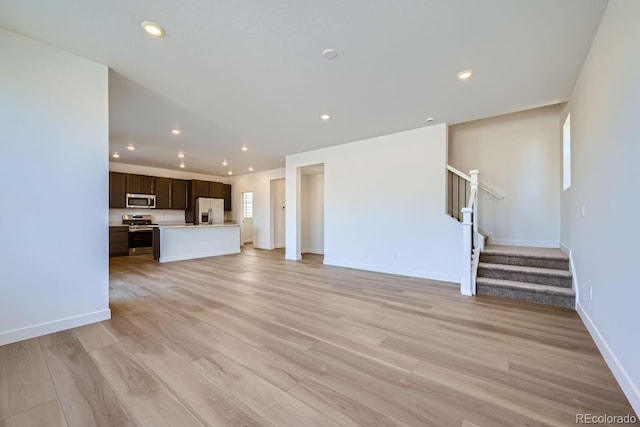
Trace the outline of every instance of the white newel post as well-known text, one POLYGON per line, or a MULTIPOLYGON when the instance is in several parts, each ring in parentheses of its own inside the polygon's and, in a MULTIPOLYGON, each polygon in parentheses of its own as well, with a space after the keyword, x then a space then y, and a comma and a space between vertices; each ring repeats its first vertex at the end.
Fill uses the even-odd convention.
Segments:
POLYGON ((471 193, 476 195, 473 202, 473 247, 477 249, 479 245, 478 238, 478 199, 479 183, 478 179, 479 171, 477 170, 470 170, 470 176, 471 180, 470 183, 471 193))
POLYGON ((472 225, 471 216, 473 211, 472 208, 466 207, 462 209, 463 219, 462 225, 463 229, 462 250, 462 266, 461 289, 461 294, 469 296, 473 295, 472 291, 471 274, 472 231, 472 225))

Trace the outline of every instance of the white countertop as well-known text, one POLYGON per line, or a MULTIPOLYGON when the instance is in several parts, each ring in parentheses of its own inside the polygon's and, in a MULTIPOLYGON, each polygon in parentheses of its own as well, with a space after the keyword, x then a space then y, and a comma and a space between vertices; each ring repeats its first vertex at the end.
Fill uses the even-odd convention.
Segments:
POLYGON ((189 224, 191 225, 183 224, 181 225, 156 225, 151 227, 157 227, 162 229, 165 228, 203 228, 224 227, 237 227, 240 225, 238 224, 205 224, 197 225, 189 224))
MULTIPOLYGON (((199 225, 179 223, 169 223, 167 224, 158 224, 150 225, 150 227, 169 228, 205 227, 238 226, 240 225, 236 223, 218 224, 211 224, 213 225, 205 224, 199 225)), ((129 227, 121 223, 110 223, 109 226, 112 227, 116 226, 119 227, 129 227)))

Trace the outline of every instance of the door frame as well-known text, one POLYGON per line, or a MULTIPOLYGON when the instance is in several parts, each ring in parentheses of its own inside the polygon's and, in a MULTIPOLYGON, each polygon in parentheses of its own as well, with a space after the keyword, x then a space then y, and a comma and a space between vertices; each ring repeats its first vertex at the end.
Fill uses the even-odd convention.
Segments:
POLYGON ((251 235, 251 243, 255 245, 255 231, 254 227, 255 211, 255 192, 251 190, 240 191, 239 203, 239 207, 240 233, 241 246, 245 246, 244 237, 245 220, 244 213, 244 193, 252 193, 252 198, 253 210, 252 208, 254 214, 251 218, 251 235))

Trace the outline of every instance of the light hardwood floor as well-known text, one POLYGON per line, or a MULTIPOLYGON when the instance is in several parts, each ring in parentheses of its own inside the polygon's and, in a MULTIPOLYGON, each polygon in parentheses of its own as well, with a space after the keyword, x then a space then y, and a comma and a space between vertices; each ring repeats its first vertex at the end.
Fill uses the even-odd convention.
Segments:
POLYGON ((110 294, 113 320, 0 347, 0 426, 234 426, 428 426, 575 425, 576 413, 623 415, 633 412, 578 316, 572 311, 482 297, 462 298, 456 285, 324 266, 318 256, 309 256, 300 262, 285 261, 281 251, 261 251, 247 247, 241 255, 159 264, 145 256, 111 259, 110 294))

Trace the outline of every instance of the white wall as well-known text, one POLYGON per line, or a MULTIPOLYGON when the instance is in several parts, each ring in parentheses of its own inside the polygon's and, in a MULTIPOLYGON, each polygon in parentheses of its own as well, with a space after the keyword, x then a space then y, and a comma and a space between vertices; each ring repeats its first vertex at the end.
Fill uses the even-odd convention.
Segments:
POLYGON ((640 283, 638 271, 640 232, 637 220, 640 204, 637 194, 640 184, 638 163, 640 159, 640 82, 637 77, 640 66, 640 2, 633 0, 616 0, 609 3, 599 29, 565 111, 571 115, 572 171, 572 186, 562 193, 562 243, 571 252, 578 294, 578 310, 636 412, 640 414, 640 331, 640 283), (589 287, 593 288, 593 298, 589 298, 589 287), (580 215, 584 205, 585 216, 580 215))
POLYGON ((445 214, 445 173, 447 142, 447 125, 442 124, 374 138, 309 152, 288 156, 286 160, 287 217, 286 222, 286 259, 300 259, 301 242, 300 237, 300 194, 301 188, 300 168, 309 165, 324 163, 325 239, 324 246, 325 264, 459 282, 461 271, 461 225, 445 214))
POLYGON ((109 318, 108 293, 108 85, 107 67, 0 29, 0 51, 2 55, 0 70, 0 127, 2 134, 0 149, 3 166, 0 170, 0 193, 7 206, 0 211, 0 345, 109 318))
POLYGON ((315 174, 313 175, 302 175, 301 210, 301 241, 302 247, 301 252, 304 253, 324 254, 324 174, 315 174))
POLYGON ((228 181, 232 186, 232 198, 234 206, 233 213, 236 221, 240 222, 242 213, 237 207, 240 200, 242 192, 253 191, 254 213, 253 223, 254 231, 254 239, 253 246, 262 249, 273 249, 271 213, 271 180, 284 178, 285 172, 284 168, 233 177, 228 181))
POLYGON ((479 227, 490 235, 489 243, 526 246, 558 247, 560 238, 560 207, 562 143, 560 129, 560 105, 550 106, 449 126, 449 164, 466 173, 473 169, 478 169, 480 182, 502 193, 507 198, 500 200, 483 191, 479 192, 479 227))

